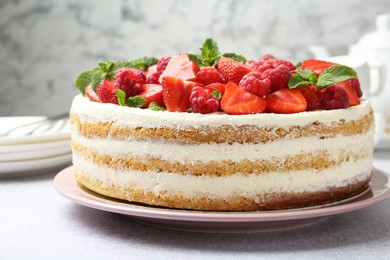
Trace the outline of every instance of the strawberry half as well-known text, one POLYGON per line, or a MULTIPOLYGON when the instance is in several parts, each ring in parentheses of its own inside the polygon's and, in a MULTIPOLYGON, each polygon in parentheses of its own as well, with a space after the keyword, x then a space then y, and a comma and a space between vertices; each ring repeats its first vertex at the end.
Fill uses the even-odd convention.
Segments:
POLYGON ((158 84, 143 84, 143 90, 139 95, 147 100, 147 103, 141 108, 148 108, 150 103, 153 102, 159 103, 158 104, 160 107, 164 106, 163 91, 162 85, 158 84))
POLYGON ((96 90, 97 95, 101 101, 103 103, 107 103, 118 104, 118 102, 114 87, 114 83, 111 81, 107 80, 103 80, 98 86, 97 91, 96 90))
POLYGON ((318 60, 306 60, 302 62, 302 64, 301 68, 304 69, 310 70, 316 73, 318 77, 324 70, 334 65, 338 65, 336 64, 331 62, 318 60))
POLYGON ((299 89, 281 89, 268 95, 266 99, 267 103, 267 111, 274 113, 283 114, 288 114, 301 112, 306 110, 307 102, 305 98, 299 89))
POLYGON ((239 84, 240 80, 244 77, 243 76, 250 72, 254 71, 254 70, 247 66, 239 62, 229 58, 222 56, 219 60, 217 64, 217 67, 220 72, 226 80, 227 81, 231 81, 235 83, 235 84, 239 84))
POLYGON ((167 76, 168 76, 183 80, 195 81, 196 79, 196 75, 199 70, 199 69, 198 65, 194 62, 190 60, 187 53, 182 53, 172 57, 169 61, 166 67, 162 73, 161 74, 158 82, 162 82, 163 78, 167 76))
POLYGON ((87 86, 85 89, 85 94, 88 98, 90 101, 97 102, 101 103, 102 102, 99 97, 96 93, 91 86, 87 86))
POLYGON ((145 74, 146 78, 150 77, 153 73, 157 72, 157 64, 154 65, 150 66, 149 66, 146 71, 145 74))
POLYGON ((228 114, 236 115, 249 114, 254 114, 263 112, 266 108, 267 104, 265 100, 251 93, 240 87, 236 84, 230 81, 226 86, 224 94, 221 100, 221 107, 224 112, 228 114))
POLYGON ((306 111, 311 111, 321 109, 321 102, 320 97, 313 89, 316 87, 311 85, 310 86, 306 85, 302 85, 304 86, 299 86, 298 88, 306 99, 307 105, 306 111))
POLYGON ((349 104, 348 106, 356 106, 356 105, 360 104, 360 100, 356 92, 348 83, 344 82, 338 82, 333 85, 335 85, 341 87, 347 92, 348 96, 349 104))
POLYGON ((226 85, 222 83, 212 83, 204 86, 205 89, 208 89, 212 92, 218 90, 220 91, 222 96, 224 95, 225 91, 226 85))
POLYGON ((165 105, 168 111, 173 112, 183 112, 187 111, 190 107, 190 102, 189 98, 191 94, 192 90, 195 86, 203 86, 203 84, 195 82, 187 81, 172 77, 167 76, 162 79, 163 98, 165 105))

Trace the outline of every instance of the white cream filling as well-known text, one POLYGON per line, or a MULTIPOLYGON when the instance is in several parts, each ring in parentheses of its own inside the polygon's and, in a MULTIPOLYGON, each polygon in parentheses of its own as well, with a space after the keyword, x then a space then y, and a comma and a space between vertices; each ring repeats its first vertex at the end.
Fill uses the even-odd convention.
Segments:
POLYGON ((349 184, 352 180, 357 181, 364 180, 369 177, 372 169, 372 161, 370 157, 366 157, 356 161, 351 160, 333 168, 321 170, 306 170, 280 173, 276 172, 263 173, 258 175, 254 174, 246 175, 238 173, 233 175, 217 177, 218 176, 196 176, 173 173, 169 173, 148 171, 144 172, 124 170, 114 170, 108 167, 92 163, 74 151, 73 156, 73 162, 77 170, 88 175, 89 177, 98 179, 108 185, 113 184, 125 188, 135 188, 153 192, 157 194, 165 191, 169 194, 179 194, 190 197, 201 195, 213 198, 227 198, 233 195, 240 195, 245 197, 258 199, 258 196, 264 193, 281 192, 310 192, 321 191, 328 187, 338 187, 349 184))
POLYGON ((316 154, 324 152, 331 154, 330 160, 334 160, 338 158, 340 152, 345 151, 349 151, 353 154, 358 154, 365 151, 372 151, 373 135, 372 131, 363 134, 352 136, 344 136, 340 135, 333 138, 325 139, 319 139, 315 137, 311 137, 288 140, 283 140, 261 144, 241 144, 237 143, 229 144, 210 144, 206 143, 198 144, 179 144, 149 141, 123 140, 113 140, 101 138, 90 139, 82 136, 75 131, 72 131, 72 140, 87 148, 91 149, 101 154, 113 156, 131 156, 143 158, 159 158, 169 161, 177 161, 181 163, 187 163, 193 161, 200 161, 205 162, 214 161, 229 160, 233 161, 266 159, 267 160, 272 158, 305 153, 309 153, 316 154))
POLYGON ((80 95, 74 98, 70 112, 77 114, 82 122, 90 122, 94 123, 103 122, 114 122, 115 125, 126 127, 145 127, 149 128, 170 127, 178 129, 191 127, 228 125, 239 126, 245 125, 266 126, 277 126, 286 128, 293 125, 298 126, 304 126, 316 121, 326 124, 337 122, 341 119, 350 120, 357 120, 363 115, 370 113, 371 109, 370 105, 367 99, 362 99, 360 105, 338 110, 304 112, 293 114, 270 114, 266 113, 251 115, 229 115, 222 113, 205 114, 159 111, 154 111, 146 109, 123 107, 117 105, 92 102, 80 95))

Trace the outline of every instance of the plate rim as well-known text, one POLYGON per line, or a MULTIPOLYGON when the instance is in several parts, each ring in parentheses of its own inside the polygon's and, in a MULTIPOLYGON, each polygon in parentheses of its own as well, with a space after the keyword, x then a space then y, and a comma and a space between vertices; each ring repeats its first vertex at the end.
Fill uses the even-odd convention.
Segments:
MULTIPOLYGON (((306 219, 323 217, 345 213, 354 211, 369 207, 390 198, 390 192, 389 175, 381 170, 373 168, 373 175, 378 174, 386 177, 386 185, 382 187, 382 192, 367 199, 360 201, 353 201, 331 206, 316 208, 308 208, 278 211, 261 211, 239 212, 215 211, 203 211, 179 209, 161 208, 153 206, 141 205, 137 205, 96 197, 90 193, 88 196, 84 194, 73 176, 73 170, 74 166, 69 166, 58 173, 54 178, 53 183, 56 190, 63 196, 81 205, 92 208, 108 212, 117 213, 140 218, 197 222, 253 222, 278 221, 306 219), (63 181, 67 181, 68 188, 63 186, 63 181)), ((370 186, 370 191, 376 187, 370 186)))

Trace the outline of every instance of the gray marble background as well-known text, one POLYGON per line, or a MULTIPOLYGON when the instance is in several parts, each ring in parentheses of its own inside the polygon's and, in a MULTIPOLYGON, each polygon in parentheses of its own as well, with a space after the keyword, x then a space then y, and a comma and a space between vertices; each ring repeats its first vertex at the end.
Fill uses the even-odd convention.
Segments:
POLYGON ((110 1, 98 0, 0 0, 0 116, 23 115, 50 115, 69 110, 73 97, 78 93, 74 87, 74 80, 80 72, 94 66, 101 60, 125 60, 145 56, 157 56, 172 55, 181 51, 196 52, 206 37, 211 37, 218 41, 221 51, 241 53, 249 58, 258 58, 261 54, 271 53, 278 57, 297 61, 311 57, 307 47, 311 45, 323 45, 329 48, 334 55, 345 54, 349 44, 355 43, 361 35, 373 30, 375 16, 390 11, 390 0, 279 0, 275 1, 261 0, 164 0, 114 0, 110 1))

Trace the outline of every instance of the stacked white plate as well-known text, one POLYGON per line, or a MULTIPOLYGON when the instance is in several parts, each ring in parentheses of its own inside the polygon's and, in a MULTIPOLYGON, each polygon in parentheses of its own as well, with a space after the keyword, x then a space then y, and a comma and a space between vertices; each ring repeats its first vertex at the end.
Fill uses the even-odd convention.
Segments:
POLYGON ((52 169, 71 164, 71 158, 70 135, 68 119, 62 119, 55 122, 49 129, 46 123, 37 128, 37 125, 30 125, 20 128, 5 136, 3 135, 9 130, 19 126, 43 120, 46 117, 0 117, 0 177, 7 177, 42 173, 52 169))

